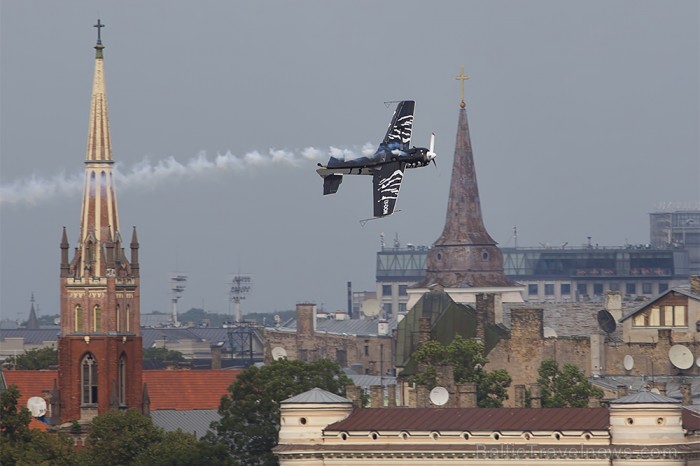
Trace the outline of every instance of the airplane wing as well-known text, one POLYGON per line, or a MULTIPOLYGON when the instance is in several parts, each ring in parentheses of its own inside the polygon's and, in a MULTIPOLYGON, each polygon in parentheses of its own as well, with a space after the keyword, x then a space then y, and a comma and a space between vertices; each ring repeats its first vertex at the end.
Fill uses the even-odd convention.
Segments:
POLYGON ((394 146, 398 145, 401 148, 409 148, 411 140, 415 106, 415 101, 400 101, 397 106, 390 124, 382 144, 394 146))
POLYGON ((404 173, 405 163, 396 160, 396 162, 388 163, 382 166, 373 176, 374 198, 374 217, 382 217, 391 215, 394 211, 404 173))

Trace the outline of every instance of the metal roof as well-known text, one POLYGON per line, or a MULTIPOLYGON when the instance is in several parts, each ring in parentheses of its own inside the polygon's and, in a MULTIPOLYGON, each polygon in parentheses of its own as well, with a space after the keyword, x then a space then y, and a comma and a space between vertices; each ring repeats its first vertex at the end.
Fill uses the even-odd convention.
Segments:
POLYGON ((609 430, 609 413, 607 408, 362 408, 355 409, 349 417, 326 427, 325 431, 399 431, 403 430, 470 431, 489 431, 510 430, 523 431, 546 430, 609 430))
POLYGON ((60 330, 57 326, 56 328, 46 329, 28 329, 24 328, 14 329, 0 329, 0 340, 4 340, 8 338, 24 338, 24 343, 27 345, 39 345, 45 342, 52 342, 57 341, 60 330))
POLYGON ((162 428, 167 431, 174 431, 181 430, 184 432, 195 434, 197 439, 201 439, 208 431, 212 422, 220 420, 220 416, 216 410, 199 409, 199 410, 169 410, 155 410, 150 412, 150 417, 155 425, 162 428))
POLYGON ((613 401, 611 401, 611 404, 668 404, 670 403, 677 404, 681 403, 678 400, 648 391, 640 391, 640 392, 628 395, 613 401))
POLYGON ((319 388, 314 388, 310 390, 280 402, 283 403, 347 403, 351 404, 353 402, 346 398, 340 396, 319 388))
MULTIPOLYGON (((316 319, 316 333, 327 333, 336 335, 371 336, 375 336, 379 335, 378 328, 379 320, 375 319, 348 319, 344 320, 326 319, 316 319)), ((296 319, 293 319, 283 326, 272 328, 268 327, 268 330, 274 329, 276 331, 291 331, 296 330, 297 324, 296 319)), ((398 322, 394 317, 388 321, 388 333, 390 334, 393 329, 397 327, 398 322)))

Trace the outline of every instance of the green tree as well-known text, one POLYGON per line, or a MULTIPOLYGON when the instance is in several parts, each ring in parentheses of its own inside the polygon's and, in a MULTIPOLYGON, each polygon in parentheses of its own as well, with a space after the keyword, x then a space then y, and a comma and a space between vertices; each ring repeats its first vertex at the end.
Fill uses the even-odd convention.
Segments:
POLYGON ((87 466, 96 465, 169 465, 174 466, 196 464, 202 464, 219 466, 236 464, 223 445, 217 446, 197 440, 193 435, 181 431, 167 432, 153 424, 150 418, 133 410, 119 411, 114 410, 94 418, 84 447, 79 454, 79 463, 87 466))
POLYGON ((58 351, 53 347, 44 347, 42 348, 37 348, 27 351, 20 355, 8 357, 4 364, 8 367, 18 370, 42 370, 58 366, 58 351))
POLYGON ((174 350, 170 350, 166 348, 162 347, 153 347, 143 350, 143 360, 146 361, 151 360, 175 362, 181 362, 185 360, 184 356, 181 352, 174 350))
POLYGON ((324 359, 308 363, 296 360, 290 361, 285 358, 273 362, 260 368, 252 366, 239 373, 236 380, 228 389, 230 394, 223 397, 219 409, 221 420, 212 424, 215 433, 208 434, 208 439, 213 442, 218 441, 226 445, 234 456, 244 465, 278 465, 276 456, 272 452, 272 448, 277 444, 280 418, 280 402, 288 398, 317 387, 342 396, 345 392, 345 386, 353 384, 336 362, 324 359))
POLYGON ((431 389, 437 385, 437 367, 443 364, 450 364, 453 368, 455 383, 475 382, 477 387, 477 406, 482 407, 501 407, 504 400, 508 398, 507 389, 513 380, 506 370, 500 369, 489 372, 483 369, 488 360, 484 355, 484 344, 475 339, 467 339, 457 335, 450 344, 446 346, 435 340, 429 340, 413 353, 413 357, 421 369, 409 378, 409 382, 424 385, 431 389))
POLYGON ((31 413, 25 408, 20 408, 18 404, 20 393, 16 386, 12 385, 0 394, 0 464, 8 466, 13 465, 75 465, 75 453, 72 442, 64 433, 49 433, 30 429, 31 413))
POLYGON ((542 407, 587 407, 591 397, 600 400, 604 395, 601 389, 597 388, 586 378, 584 373, 577 366, 565 363, 561 371, 556 361, 549 359, 543 361, 538 370, 539 375, 538 382, 540 386, 542 407))

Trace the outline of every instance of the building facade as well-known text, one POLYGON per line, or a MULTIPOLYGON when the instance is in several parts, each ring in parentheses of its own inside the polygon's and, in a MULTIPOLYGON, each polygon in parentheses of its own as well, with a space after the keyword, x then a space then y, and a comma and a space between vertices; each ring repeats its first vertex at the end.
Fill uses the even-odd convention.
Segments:
POLYGON ((659 248, 686 249, 688 254, 690 274, 700 274, 700 201, 686 203, 673 203, 666 205, 661 205, 657 211, 650 214, 650 240, 651 246, 659 248))

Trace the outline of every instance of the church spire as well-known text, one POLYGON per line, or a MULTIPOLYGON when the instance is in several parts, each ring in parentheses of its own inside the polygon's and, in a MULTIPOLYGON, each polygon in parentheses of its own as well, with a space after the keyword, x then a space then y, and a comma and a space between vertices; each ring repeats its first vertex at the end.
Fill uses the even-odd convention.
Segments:
POLYGON ((119 238, 119 226, 116 195, 113 182, 113 163, 104 73, 103 46, 101 38, 101 30, 104 26, 98 18, 96 26, 98 33, 94 74, 89 121, 89 125, 85 171, 85 183, 83 197, 80 238, 80 263, 76 264, 79 268, 77 274, 82 275, 103 276, 105 271, 105 259, 101 254, 103 242, 119 238))
POLYGON ((461 82, 461 99, 458 120, 456 142, 446 218, 443 232, 428 254, 426 261, 426 278, 415 287, 426 287, 437 284, 447 288, 495 287, 510 286, 515 284, 504 275, 502 254, 484 226, 481 209, 475 168, 464 97, 464 83, 467 78, 462 68, 460 75, 455 78, 461 82))
POLYGON ((30 301, 31 305, 29 317, 26 326, 27 329, 38 329, 40 328, 34 305, 35 301, 34 295, 32 292, 30 301))

